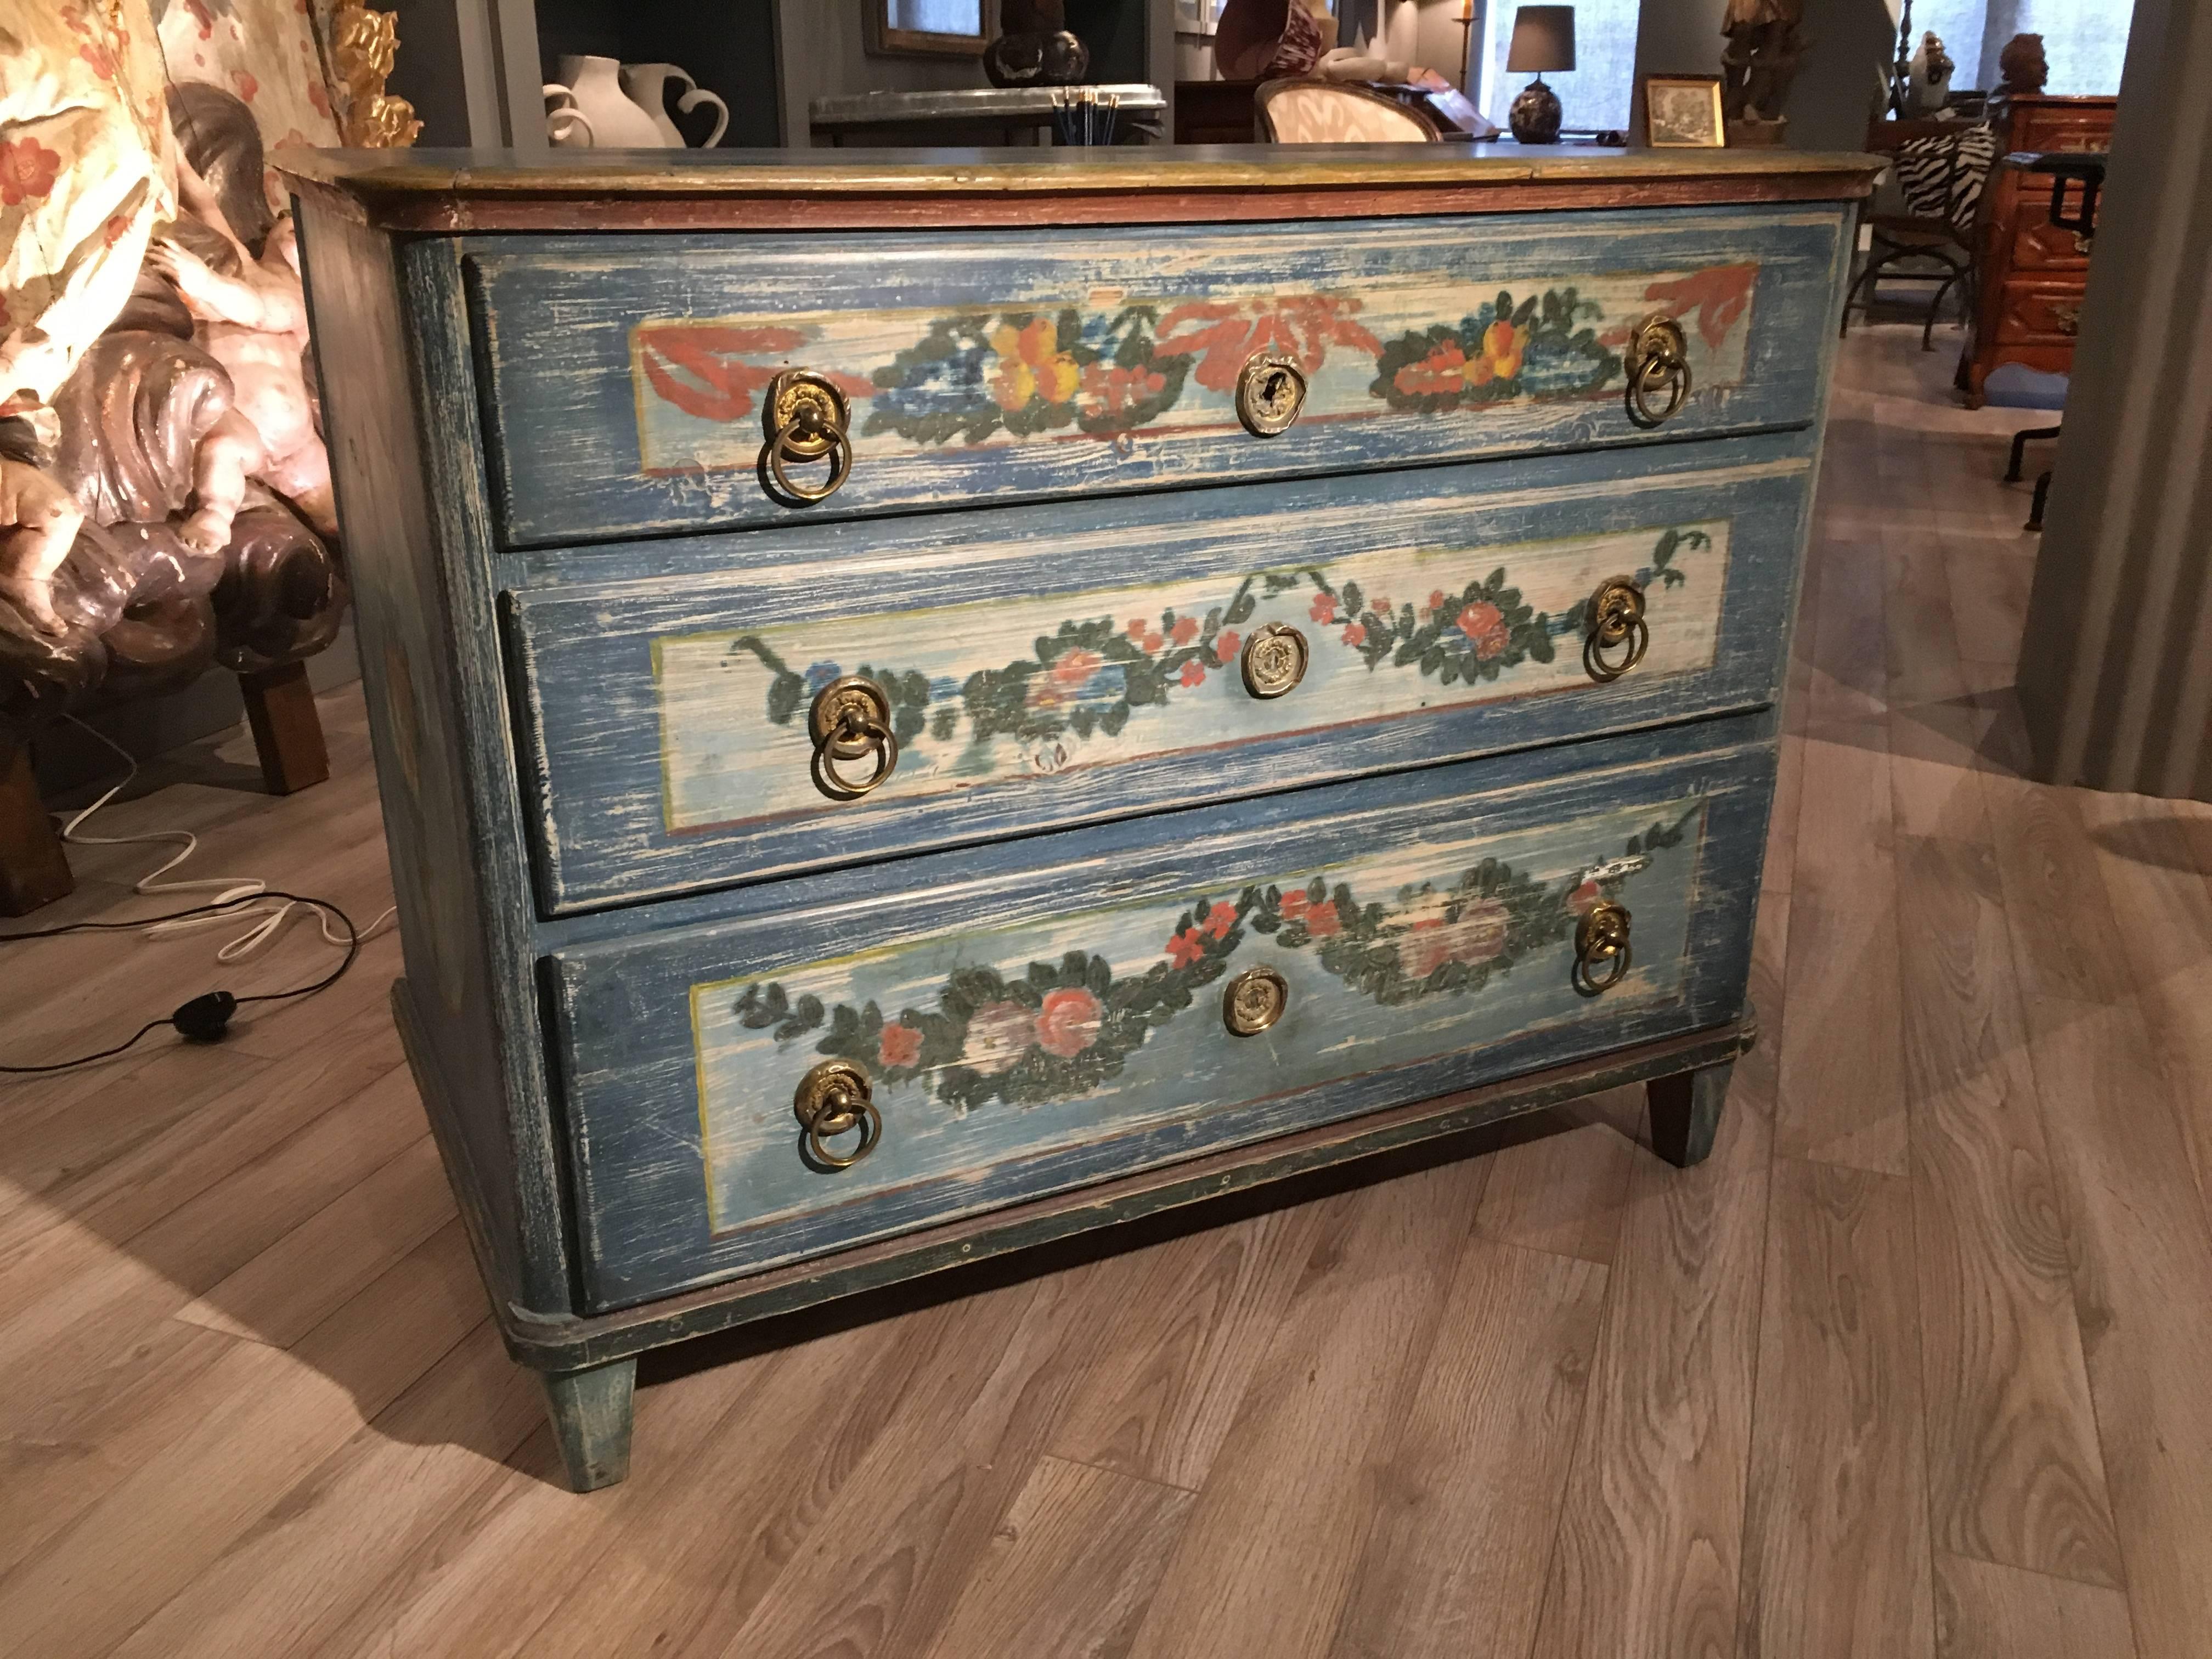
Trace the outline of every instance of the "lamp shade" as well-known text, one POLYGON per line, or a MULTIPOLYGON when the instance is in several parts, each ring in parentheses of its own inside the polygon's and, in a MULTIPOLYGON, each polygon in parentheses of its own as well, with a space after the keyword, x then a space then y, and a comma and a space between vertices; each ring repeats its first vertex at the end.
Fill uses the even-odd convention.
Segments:
POLYGON ((1517 9, 1506 68, 1510 71, 1571 71, 1575 67, 1574 7, 1571 4, 1522 5, 1517 9))

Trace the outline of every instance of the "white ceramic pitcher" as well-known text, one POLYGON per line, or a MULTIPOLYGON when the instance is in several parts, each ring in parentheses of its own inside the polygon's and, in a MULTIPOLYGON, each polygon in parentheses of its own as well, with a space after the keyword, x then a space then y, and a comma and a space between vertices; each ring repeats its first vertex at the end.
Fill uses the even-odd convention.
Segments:
POLYGON ((588 123, 589 143, 600 148, 663 148, 665 142, 652 114, 625 95, 619 80, 620 64, 613 58, 591 56, 570 56, 559 59, 561 82, 548 86, 548 96, 565 91, 588 123))
POLYGON ((716 112, 716 125, 700 147, 711 148, 718 145, 728 128, 730 117, 726 103, 715 93, 701 88, 686 70, 672 64, 623 64, 620 72, 620 84, 631 100, 645 110, 653 121, 665 147, 685 148, 687 141, 666 114, 666 87, 673 81, 685 88, 677 105, 678 112, 688 113, 702 105, 710 105, 716 112))

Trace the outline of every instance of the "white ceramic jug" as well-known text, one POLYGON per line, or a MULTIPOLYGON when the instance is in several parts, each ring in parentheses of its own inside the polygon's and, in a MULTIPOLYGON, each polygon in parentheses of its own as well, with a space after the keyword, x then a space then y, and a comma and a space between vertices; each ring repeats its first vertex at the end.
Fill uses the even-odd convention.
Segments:
POLYGON ((716 125, 701 147, 708 148, 718 146, 728 126, 730 117, 726 104, 718 94, 698 87, 693 77, 678 65, 665 63, 623 65, 620 74, 621 88, 653 118, 664 147, 684 148, 687 141, 666 114, 666 88, 670 82, 680 82, 685 91, 678 102, 678 112, 688 113, 702 104, 711 105, 717 113, 716 125))
POLYGON ((560 58, 558 67, 562 83, 589 124, 592 144, 603 148, 665 148, 660 132, 648 112, 626 96, 619 82, 619 64, 613 58, 578 55, 560 58))

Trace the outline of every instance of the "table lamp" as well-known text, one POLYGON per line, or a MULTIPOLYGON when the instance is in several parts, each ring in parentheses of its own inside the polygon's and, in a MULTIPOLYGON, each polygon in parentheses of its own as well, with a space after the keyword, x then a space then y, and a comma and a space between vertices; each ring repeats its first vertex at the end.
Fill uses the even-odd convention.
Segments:
POLYGON ((1563 120, 1559 99, 1540 79, 1542 71, 1569 72, 1575 68, 1574 12, 1573 5, 1543 4, 1518 7, 1506 65, 1509 71, 1533 71, 1538 76, 1514 99, 1508 121, 1515 139, 1522 143, 1556 143, 1563 120))

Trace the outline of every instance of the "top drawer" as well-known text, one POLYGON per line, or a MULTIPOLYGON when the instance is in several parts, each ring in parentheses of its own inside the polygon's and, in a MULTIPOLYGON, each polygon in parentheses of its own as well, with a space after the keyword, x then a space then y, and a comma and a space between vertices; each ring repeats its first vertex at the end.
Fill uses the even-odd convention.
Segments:
MULTIPOLYGON (((1656 313, 1679 321, 1692 389, 1661 429, 1668 438, 1802 425, 1814 419, 1843 225, 1843 209, 1822 204, 1235 228, 1123 227, 1083 232, 474 238, 464 243, 470 300, 487 379, 486 439, 496 510, 508 546, 926 509, 952 505, 1647 441, 1627 406, 1625 357, 1638 324, 1656 313), (827 501, 805 508, 780 501, 763 483, 763 389, 784 368, 810 369, 832 380, 849 403, 850 477, 827 501), (1249 362, 1285 360, 1305 382, 1304 404, 1287 431, 1257 436, 1238 416, 1238 382, 1249 362)), ((820 465, 793 470, 802 487, 827 480, 820 465)))

